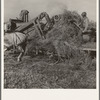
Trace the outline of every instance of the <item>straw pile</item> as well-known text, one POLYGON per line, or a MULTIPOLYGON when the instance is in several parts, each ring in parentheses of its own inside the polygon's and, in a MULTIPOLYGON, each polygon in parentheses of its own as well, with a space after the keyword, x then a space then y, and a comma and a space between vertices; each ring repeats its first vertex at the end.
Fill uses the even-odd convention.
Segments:
POLYGON ((80 50, 78 50, 78 47, 81 46, 82 40, 81 36, 77 34, 81 34, 81 32, 76 26, 71 23, 70 24, 70 20, 74 20, 78 25, 80 23, 81 19, 80 15, 77 12, 73 11, 74 12, 70 11, 69 11, 65 10, 63 14, 60 15, 61 19, 57 22, 55 23, 53 27, 46 35, 46 39, 41 39, 41 36, 40 38, 36 31, 31 33, 31 35, 32 35, 34 34, 33 38, 32 36, 31 36, 32 40, 32 41, 28 43, 27 50, 26 49, 27 54, 31 54, 31 56, 36 49, 40 50, 45 51, 45 53, 49 52, 49 54, 58 55, 56 56, 64 58, 77 57, 79 55, 80 57, 80 50))

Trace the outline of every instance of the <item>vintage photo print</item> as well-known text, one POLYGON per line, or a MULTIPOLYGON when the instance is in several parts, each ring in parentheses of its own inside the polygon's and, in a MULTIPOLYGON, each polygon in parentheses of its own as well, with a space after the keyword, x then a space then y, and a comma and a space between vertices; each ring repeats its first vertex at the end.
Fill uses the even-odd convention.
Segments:
MULTIPOLYGON (((97 66, 98 58, 98 16, 98 0, 2 0, 2 14, 3 12, 2 21, 2 42, 3 52, 2 56, 3 56, 2 62, 3 66, 2 69, 3 81, 2 87, 4 91, 7 90, 12 89, 12 91, 16 89, 23 90, 31 90, 35 92, 37 89, 41 91, 45 89, 49 91, 51 90, 57 91, 57 89, 64 91, 76 90, 79 89, 84 91, 84 89, 91 90, 95 91, 94 95, 95 100, 97 100, 98 80, 98 64, 97 66)), ((62 99, 57 99, 60 100, 62 99)))

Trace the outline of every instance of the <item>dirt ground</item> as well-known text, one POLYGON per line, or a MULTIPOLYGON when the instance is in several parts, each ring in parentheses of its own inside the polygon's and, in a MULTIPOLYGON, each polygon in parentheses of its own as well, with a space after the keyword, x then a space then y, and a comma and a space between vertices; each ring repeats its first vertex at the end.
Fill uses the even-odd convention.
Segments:
POLYGON ((96 88, 96 59, 92 60, 93 64, 89 66, 81 65, 79 63, 77 64, 73 64, 73 60, 71 59, 70 61, 66 60, 63 62, 57 63, 59 64, 54 64, 55 61, 52 59, 50 59, 46 56, 40 55, 32 57, 28 56, 24 56, 22 61, 21 62, 17 62, 17 55, 12 54, 11 52, 7 52, 5 55, 4 60, 4 88, 12 88, 25 89, 29 88, 34 89, 53 89, 57 88, 62 89, 69 89, 74 88, 74 89, 88 88, 93 89, 91 88, 96 88))

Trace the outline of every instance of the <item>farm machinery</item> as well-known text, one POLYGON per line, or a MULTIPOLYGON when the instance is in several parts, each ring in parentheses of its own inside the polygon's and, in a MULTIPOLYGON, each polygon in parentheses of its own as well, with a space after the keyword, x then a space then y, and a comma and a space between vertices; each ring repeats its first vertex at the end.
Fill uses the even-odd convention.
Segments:
POLYGON ((16 19, 10 19, 8 23, 5 23, 4 27, 5 25, 5 30, 3 31, 8 32, 17 32, 15 31, 20 32, 21 32, 25 34, 26 34, 35 29, 39 34, 42 38, 46 38, 44 33, 45 33, 52 28, 53 25, 50 18, 49 19, 49 15, 45 12, 42 12, 40 15, 33 19, 29 21, 29 14, 28 16, 29 12, 26 10, 22 10, 20 14, 20 17, 16 19))
MULTIPOLYGON (((25 10, 22 10, 19 16, 19 18, 15 19, 10 19, 8 23, 5 23, 5 32, 21 32, 25 34, 27 34, 32 31, 35 30, 38 32, 39 36, 43 38, 44 39, 46 38, 45 34, 50 30, 53 28, 54 24, 60 20, 60 16, 58 15, 53 16, 53 20, 52 18, 50 19, 49 15, 45 12, 43 12, 39 15, 33 19, 31 20, 29 20, 29 11, 25 10)), ((87 42, 87 43, 82 45, 79 49, 85 51, 89 53, 92 52, 92 53, 96 53, 96 41, 94 42, 87 42)), ((86 35, 82 35, 85 36, 87 38, 89 37, 94 37, 94 35, 92 36, 91 35, 90 33, 90 35, 84 34, 86 35)), ((80 31, 80 28, 77 24, 73 23, 77 28, 79 28, 80 31)), ((95 30, 93 30, 95 34, 96 36, 96 33, 95 30)), ((95 38, 97 37, 95 36, 95 38)))

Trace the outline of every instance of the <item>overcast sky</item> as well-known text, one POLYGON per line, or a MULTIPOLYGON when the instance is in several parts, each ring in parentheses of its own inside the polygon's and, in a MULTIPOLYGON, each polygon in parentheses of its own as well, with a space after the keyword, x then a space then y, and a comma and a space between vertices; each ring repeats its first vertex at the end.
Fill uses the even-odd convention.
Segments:
POLYGON ((10 18, 14 18, 19 17, 19 14, 22 9, 27 9, 30 13, 29 12, 30 16, 29 15, 30 19, 31 19, 38 15, 42 12, 45 11, 51 16, 55 14, 62 13, 64 9, 66 9, 74 11, 74 10, 78 12, 80 14, 82 13, 80 12, 86 11, 88 14, 89 19, 92 20, 96 21, 96 0, 4 0, 4 20, 6 21, 10 18))

